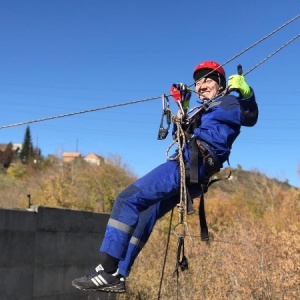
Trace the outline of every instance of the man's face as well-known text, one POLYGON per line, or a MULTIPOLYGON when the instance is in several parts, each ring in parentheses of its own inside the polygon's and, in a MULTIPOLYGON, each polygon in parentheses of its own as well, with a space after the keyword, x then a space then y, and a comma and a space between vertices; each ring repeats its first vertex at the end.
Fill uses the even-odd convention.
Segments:
POLYGON ((198 97, 203 101, 209 100, 215 97, 217 94, 219 90, 219 86, 218 83, 213 80, 209 78, 203 78, 195 83, 195 92, 199 93, 198 94, 198 97))

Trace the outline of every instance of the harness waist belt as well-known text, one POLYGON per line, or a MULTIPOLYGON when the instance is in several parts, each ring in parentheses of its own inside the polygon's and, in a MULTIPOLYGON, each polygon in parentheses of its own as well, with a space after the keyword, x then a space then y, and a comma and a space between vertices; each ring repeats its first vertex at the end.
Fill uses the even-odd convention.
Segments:
POLYGON ((199 183, 198 174, 198 161, 199 155, 200 153, 203 161, 203 164, 205 168, 208 173, 208 178, 220 171, 220 164, 218 158, 214 155, 212 154, 213 150, 211 149, 209 145, 202 141, 194 139, 193 138, 190 142, 190 181, 192 183, 199 183))
POLYGON ((212 149, 211 149, 209 145, 202 141, 198 140, 196 140, 196 143, 201 153, 203 158, 203 162, 205 167, 209 174, 211 176, 220 171, 220 170, 221 164, 220 166, 219 160, 216 155, 212 155, 214 154, 212 149), (209 148, 210 150, 210 151, 208 150, 209 148))

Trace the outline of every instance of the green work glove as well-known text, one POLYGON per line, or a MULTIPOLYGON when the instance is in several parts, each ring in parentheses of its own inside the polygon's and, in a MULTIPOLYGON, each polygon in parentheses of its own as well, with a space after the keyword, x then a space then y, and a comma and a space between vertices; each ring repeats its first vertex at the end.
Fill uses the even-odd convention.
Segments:
POLYGON ((228 87, 229 91, 235 91, 239 93, 244 99, 249 97, 251 94, 251 90, 247 83, 246 82, 243 75, 233 75, 229 77, 228 82, 228 87))

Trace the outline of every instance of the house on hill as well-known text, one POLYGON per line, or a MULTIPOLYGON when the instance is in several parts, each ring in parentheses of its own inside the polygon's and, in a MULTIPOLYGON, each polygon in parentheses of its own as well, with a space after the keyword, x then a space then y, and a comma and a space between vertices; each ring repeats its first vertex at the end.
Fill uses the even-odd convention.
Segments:
POLYGON ((64 152, 62 155, 63 162, 67 163, 71 162, 75 159, 81 157, 81 154, 78 152, 64 152))
MULTIPOLYGON (((88 163, 93 164, 99 166, 104 162, 104 158, 94 153, 91 153, 86 156, 82 158, 88 163)), ((80 152, 64 152, 62 155, 63 161, 64 163, 68 163, 73 161, 74 159, 82 157, 80 152)))
POLYGON ((104 158, 94 153, 92 153, 88 154, 88 155, 84 157, 84 160, 89 163, 94 164, 98 166, 99 166, 104 162, 104 158))
MULTIPOLYGON (((16 152, 17 153, 19 153, 20 152, 22 148, 22 144, 20 143, 12 143, 12 150, 16 152)), ((8 145, 9 144, 6 144, 0 143, 0 151, 5 151, 8 145)))
POLYGON ((8 168, 13 162, 19 159, 19 155, 22 147, 22 144, 11 144, 13 143, 7 144, 1 143, 0 146, 0 168, 5 167, 3 168, 8 168))

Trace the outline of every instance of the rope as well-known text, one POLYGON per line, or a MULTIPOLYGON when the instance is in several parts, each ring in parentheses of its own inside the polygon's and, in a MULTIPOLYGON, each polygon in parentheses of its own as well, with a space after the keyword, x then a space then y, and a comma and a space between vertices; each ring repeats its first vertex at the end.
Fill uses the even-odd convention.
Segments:
MULTIPOLYGON (((176 124, 177 128, 176 134, 176 138, 175 142, 177 142, 178 146, 178 152, 177 156, 168 158, 171 160, 178 160, 180 168, 180 201, 178 205, 177 204, 179 215, 179 222, 174 228, 174 232, 180 242, 180 238, 184 239, 185 235, 185 231, 187 224, 187 204, 186 206, 187 197, 186 176, 183 152, 186 140, 184 132, 181 125, 181 119, 177 116, 172 116, 172 121, 176 124), (182 225, 182 233, 179 235, 177 235, 175 230, 178 225, 182 225)), ((176 267, 175 274, 176 272, 177 295, 177 299, 179 299, 179 284, 178 271, 179 265, 178 267, 178 260, 176 263, 176 267)), ((179 249, 176 250, 179 251, 179 249)))
POLYGON ((170 218, 168 234, 167 238, 167 242, 165 252, 163 263, 163 265, 161 275, 159 287, 158 296, 158 300, 161 298, 161 291, 162 285, 164 274, 166 263, 167 255, 169 247, 170 239, 170 234, 172 222, 173 217, 174 209, 172 209, 170 218))
POLYGON ((183 152, 186 141, 185 135, 181 125, 181 119, 176 116, 172 116, 172 120, 176 125, 177 127, 176 138, 175 140, 168 149, 167 152, 167 158, 170 160, 177 160, 179 161, 180 171, 180 201, 178 205, 179 211, 180 212, 179 217, 179 224, 183 224, 185 220, 184 216, 187 212, 186 207, 187 195, 186 180, 185 165, 184 161, 183 152), (173 144, 176 143, 178 144, 178 153, 175 157, 170 157, 168 156, 168 152, 173 144))
MULTIPOLYGON (((0 129, 24 125, 39 122, 71 116, 81 114, 113 108, 123 106, 144 102, 154 100, 161 98, 161 96, 144 99, 128 102, 92 109, 85 110, 81 111, 49 117, 42 118, 34 120, 21 122, 7 125, 0 126, 0 129)), ((294 21, 300 17, 300 14, 299 14, 270 33, 251 45, 231 58, 220 66, 224 66, 235 59, 251 49, 268 38, 294 21)), ((270 55, 244 74, 245 75, 249 73, 260 65, 272 56, 281 50, 290 43, 294 40, 300 36, 298 35, 283 46, 274 52, 274 54, 270 55)), ((194 83, 189 86, 190 88, 194 83)), ((214 70, 210 71, 213 72, 214 70)))
MULTIPOLYGON (((178 225, 183 225, 183 230, 181 236, 185 236, 185 228, 189 232, 187 224, 187 197, 186 174, 185 164, 183 155, 183 151, 186 143, 186 137, 181 125, 181 120, 179 117, 172 115, 172 121, 177 125, 176 137, 175 141, 168 147, 166 155, 168 160, 178 160, 180 169, 180 200, 178 205, 177 205, 179 213, 179 220, 178 224, 174 228, 174 234, 178 237, 175 230, 178 225), (176 156, 170 157, 169 152, 171 148, 176 142, 178 145, 177 151, 178 153, 176 156)), ((190 233, 189 234, 191 237, 190 233)))
MULTIPOLYGON (((178 117, 173 115, 171 118, 174 124, 176 124, 177 128, 176 134, 176 138, 168 148, 166 153, 167 159, 172 160, 178 160, 180 169, 180 201, 178 205, 177 205, 179 213, 179 222, 174 228, 174 232, 178 239, 181 237, 184 238, 185 236, 187 226, 187 222, 186 218, 187 214, 187 196, 186 177, 185 166, 183 154, 184 147, 186 142, 186 138, 183 130, 181 124, 181 119, 178 117), (178 155, 171 157, 169 156, 169 152, 172 147, 176 142, 178 145, 178 155), (183 230, 180 236, 176 234, 175 230, 178 225, 183 225, 183 230)), ((158 300, 160 299, 161 295, 161 290, 164 273, 166 261, 170 238, 170 232, 172 219, 174 210, 172 210, 171 215, 165 253, 159 288, 158 295, 158 300)), ((178 284, 179 286, 178 277, 178 271, 177 273, 177 299, 179 299, 179 293, 178 284)))

